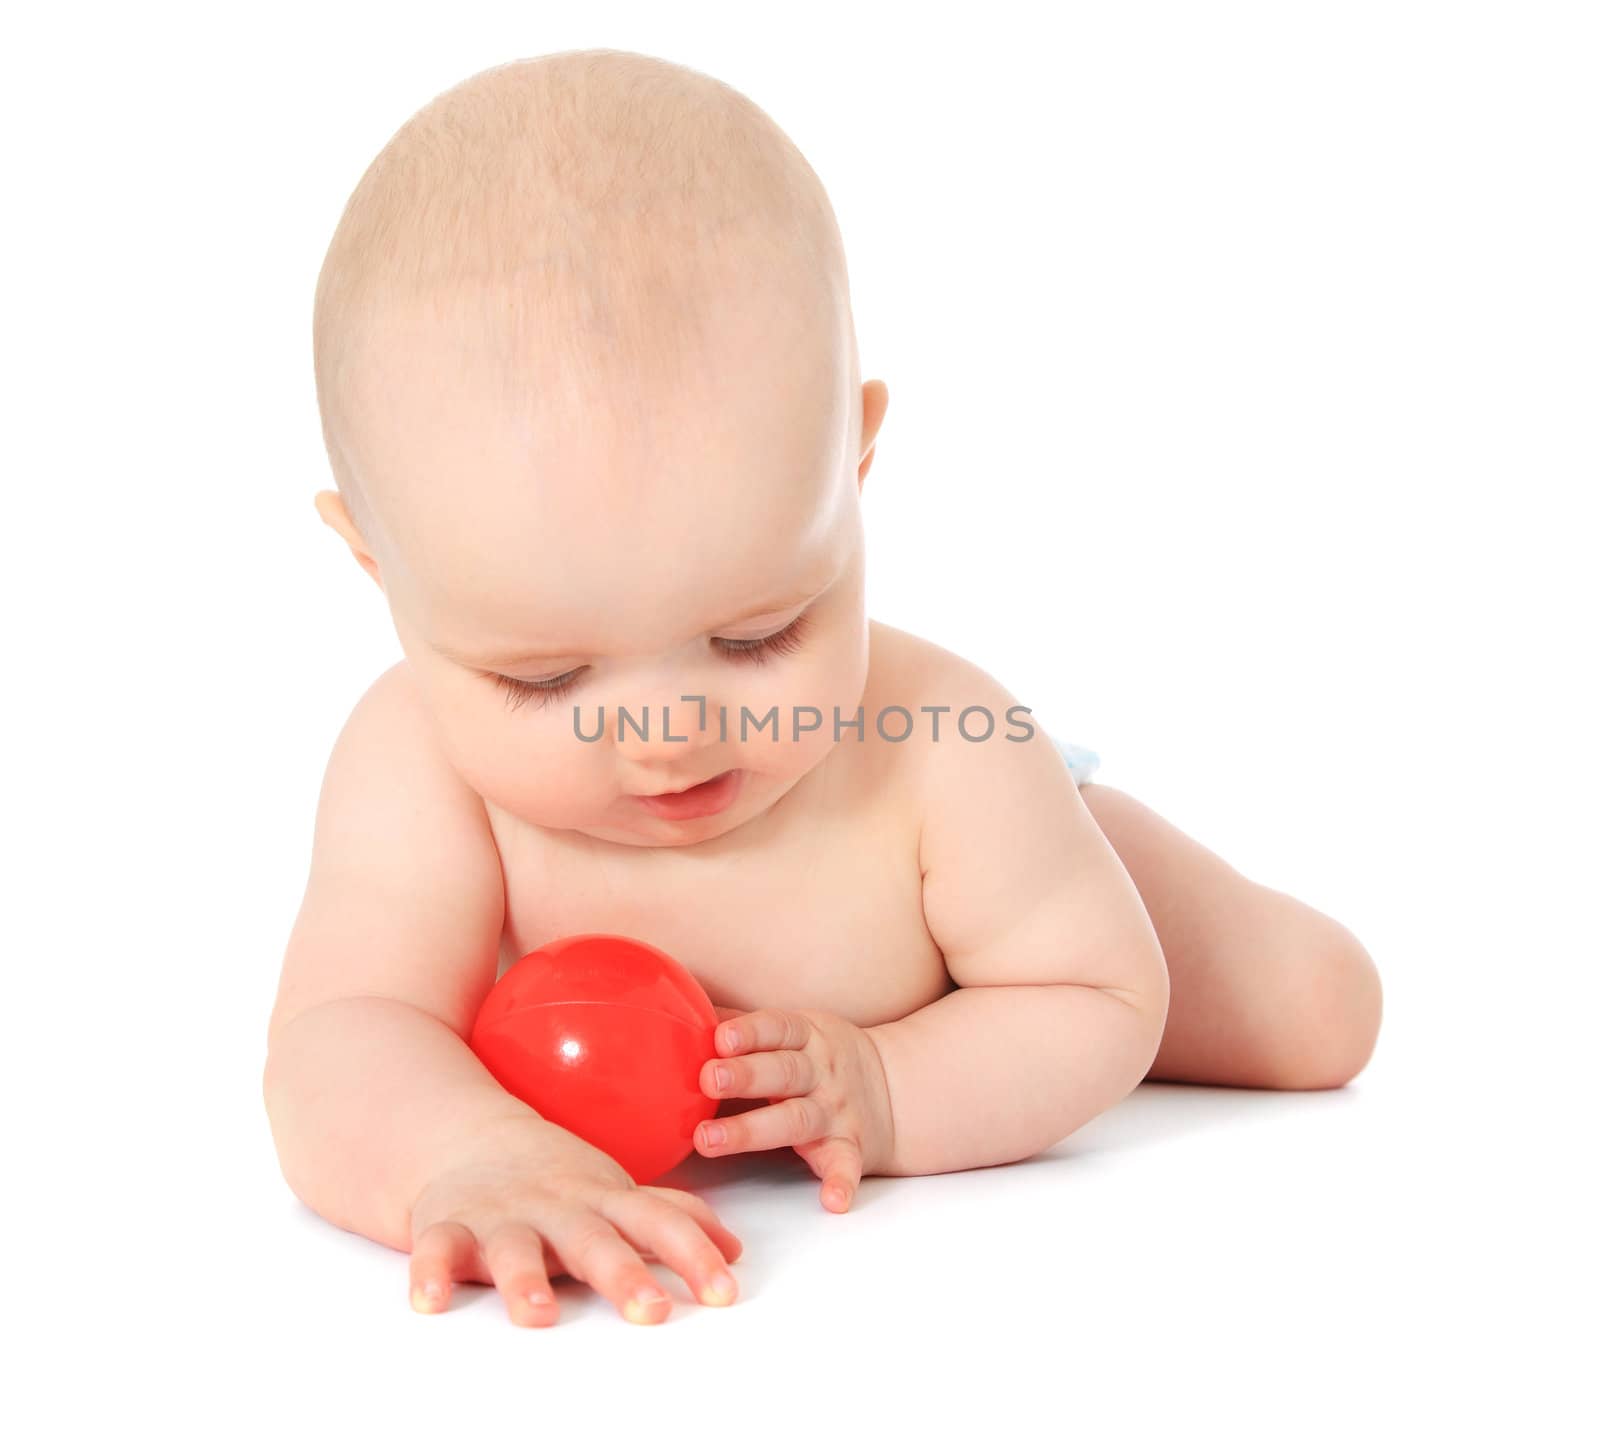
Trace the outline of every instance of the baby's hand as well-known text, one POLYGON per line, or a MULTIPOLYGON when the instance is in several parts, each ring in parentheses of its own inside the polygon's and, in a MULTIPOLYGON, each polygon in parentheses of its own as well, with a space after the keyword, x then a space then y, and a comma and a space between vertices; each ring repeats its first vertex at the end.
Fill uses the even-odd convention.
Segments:
MULTIPOLYGON (((847 1211, 863 1174, 877 1171, 893 1152, 893 1124, 886 1076, 878 1050, 867 1032, 837 1015, 815 1010, 759 1009, 723 1019, 714 1034, 718 1058, 707 1061, 701 1072, 702 1091, 715 1098, 768 1097, 769 1105, 701 1124, 695 1134, 696 1151, 708 1156, 792 1146, 822 1181, 821 1202, 835 1213, 847 1211)), ((719 1017, 734 1012, 718 1008, 719 1017)))
POLYGON ((672 1304, 640 1255, 656 1259, 677 1272, 703 1304, 726 1305, 734 1300, 737 1286, 725 1265, 738 1257, 743 1246, 699 1196, 671 1188, 639 1185, 608 1154, 529 1111, 527 1122, 505 1120, 481 1132, 418 1194, 412 1206, 410 1282, 413 1308, 425 1313, 444 1311, 453 1281, 492 1283, 501 1293, 514 1324, 549 1327, 559 1317, 548 1276, 564 1272, 596 1289, 632 1322, 650 1324, 666 1319, 672 1304))

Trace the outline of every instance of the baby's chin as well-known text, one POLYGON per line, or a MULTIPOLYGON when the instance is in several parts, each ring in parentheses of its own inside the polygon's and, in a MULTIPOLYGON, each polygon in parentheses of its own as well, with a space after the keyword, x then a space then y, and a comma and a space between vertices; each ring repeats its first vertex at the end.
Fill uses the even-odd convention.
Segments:
MULTIPOLYGON (((739 805, 722 814, 692 821, 669 821, 641 810, 630 819, 552 819, 549 815, 530 814, 502 805, 505 811, 535 829, 580 836, 602 843, 637 848, 687 848, 735 832, 761 816, 770 805, 759 807, 739 805)), ((619 807, 630 802, 625 795, 619 798, 619 807)))

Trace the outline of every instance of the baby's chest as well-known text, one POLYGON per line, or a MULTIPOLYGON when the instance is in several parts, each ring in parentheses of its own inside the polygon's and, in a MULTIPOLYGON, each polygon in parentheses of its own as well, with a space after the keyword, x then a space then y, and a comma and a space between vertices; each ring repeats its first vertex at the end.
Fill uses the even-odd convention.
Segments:
POLYGON ((745 1010, 769 1006, 826 1009, 862 1026, 893 1021, 937 999, 952 986, 923 918, 915 829, 887 822, 809 833, 805 841, 714 863, 698 863, 691 855, 649 852, 597 862, 587 855, 530 844, 502 853, 508 911, 501 946, 501 972, 523 954, 560 936, 586 932, 616 932, 657 945, 692 970, 715 1004, 745 1010))

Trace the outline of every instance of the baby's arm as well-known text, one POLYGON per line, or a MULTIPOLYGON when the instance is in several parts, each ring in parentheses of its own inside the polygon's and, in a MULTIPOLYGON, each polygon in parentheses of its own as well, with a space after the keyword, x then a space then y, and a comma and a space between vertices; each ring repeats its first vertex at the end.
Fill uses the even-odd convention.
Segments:
POLYGON ((410 1253, 412 1303, 423 1312, 444 1311, 452 1281, 492 1282, 502 1291, 513 1323, 543 1326, 557 1319, 550 1277, 565 1271, 611 1300, 632 1322, 660 1322, 672 1301, 644 1262, 650 1254, 678 1272, 703 1303, 731 1302, 737 1287, 726 1267, 742 1246, 698 1195, 634 1183, 617 1162, 507 1093, 470 1050, 465 1037, 495 977, 503 920, 503 876, 484 807, 440 754, 402 666, 382 676, 359 702, 333 748, 318 807, 311 876, 288 947, 268 1036, 264 1097, 284 1177, 305 1204, 341 1227, 410 1253))
POLYGON ((443 763, 431 762, 420 713, 398 690, 406 678, 397 667, 380 678, 355 706, 332 751, 319 800, 309 883, 288 944, 269 1030, 263 1092, 284 1177, 297 1196, 330 1221, 402 1251, 410 1249, 409 1210, 413 1198, 449 1155, 500 1118, 522 1122, 539 1117, 499 1086, 462 1040, 495 976, 503 914, 503 886, 497 853, 480 803, 443 763))
POLYGON ((996 718, 996 730, 985 742, 970 742, 954 731, 955 710, 941 717, 939 740, 926 749, 921 858, 924 918, 959 988, 911 1015, 867 1030, 883 1056, 895 1134, 891 1174, 931 1173, 1006 1163, 1041 1152, 1120 1099, 1139 1083, 1155 1059, 1165 1022, 1169 986, 1160 944, 1136 887, 1077 792, 1064 762, 1042 730, 1024 742, 1007 741, 1005 715, 1017 700, 983 671, 961 662, 954 672, 967 704, 984 704, 996 718))

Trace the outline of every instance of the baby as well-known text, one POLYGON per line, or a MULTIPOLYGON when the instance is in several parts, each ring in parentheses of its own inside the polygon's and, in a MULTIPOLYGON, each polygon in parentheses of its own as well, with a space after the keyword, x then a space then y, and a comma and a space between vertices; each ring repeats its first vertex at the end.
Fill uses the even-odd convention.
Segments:
POLYGON ((845 1213, 863 1175, 913 1175, 1008 1163, 1051 1147, 1148 1078, 1278 1088, 1334 1088, 1361 1071, 1375 1044, 1382 1001, 1373 962, 1349 930, 1291 897, 1251 881, 1128 795, 1091 779, 1093 754, 1044 735, 1012 692, 972 662, 865 615, 861 494, 887 407, 885 384, 861 379, 840 236, 822 186, 795 147, 749 99, 700 73, 646 57, 606 50, 556 54, 489 69, 437 97, 396 133, 350 196, 320 274, 313 322, 318 399, 336 487, 315 504, 386 598, 405 657, 365 691, 335 742, 320 795, 309 884, 290 938, 268 1034, 264 1097, 287 1184, 327 1220, 409 1254, 412 1305, 442 1312, 454 1282, 494 1284, 518 1325, 555 1323, 554 1276, 589 1284, 633 1322, 661 1322, 672 1303, 646 1263, 672 1268, 701 1303, 731 1303, 740 1242, 697 1194, 633 1182, 618 1163, 502 1090, 465 1043, 478 1005, 510 962, 552 939, 585 932, 618 932, 661 947, 695 972, 722 1020, 699 1082, 722 1106, 694 1137, 702 1156, 793 1148, 819 1179, 822 1206, 845 1213))

